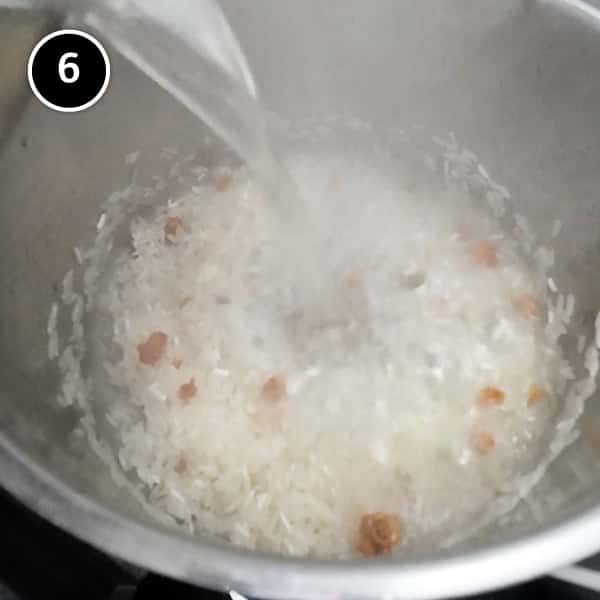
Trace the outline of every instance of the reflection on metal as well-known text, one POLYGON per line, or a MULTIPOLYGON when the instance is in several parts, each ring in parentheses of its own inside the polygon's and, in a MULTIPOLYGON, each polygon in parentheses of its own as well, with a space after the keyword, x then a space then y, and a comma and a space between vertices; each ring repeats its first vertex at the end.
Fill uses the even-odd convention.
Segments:
POLYGON ((571 8, 583 13, 597 21, 600 25, 600 0, 560 0, 560 4, 566 4, 571 8))

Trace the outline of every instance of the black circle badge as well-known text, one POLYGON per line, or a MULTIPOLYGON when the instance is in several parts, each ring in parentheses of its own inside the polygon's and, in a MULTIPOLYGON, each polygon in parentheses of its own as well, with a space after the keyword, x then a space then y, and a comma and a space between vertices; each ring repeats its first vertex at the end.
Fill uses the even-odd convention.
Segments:
POLYGON ((31 53, 28 64, 28 77, 31 88, 36 97, 49 108, 62 112, 78 112, 92 106, 105 94, 110 78, 110 63, 107 53, 100 43, 92 36, 79 30, 67 29, 54 32, 41 39, 31 53))

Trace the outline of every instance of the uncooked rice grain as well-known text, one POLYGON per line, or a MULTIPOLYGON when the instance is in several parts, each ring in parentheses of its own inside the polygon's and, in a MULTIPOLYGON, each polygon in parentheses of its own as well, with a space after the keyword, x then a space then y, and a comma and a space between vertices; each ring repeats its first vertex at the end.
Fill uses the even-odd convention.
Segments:
POLYGON ((553 221, 552 228, 552 237, 555 238, 559 236, 562 226, 562 221, 556 219, 553 221))
POLYGON ((48 356, 50 360, 54 360, 59 354, 59 341, 57 329, 57 323, 59 307, 55 301, 51 307, 47 325, 48 341, 48 356))

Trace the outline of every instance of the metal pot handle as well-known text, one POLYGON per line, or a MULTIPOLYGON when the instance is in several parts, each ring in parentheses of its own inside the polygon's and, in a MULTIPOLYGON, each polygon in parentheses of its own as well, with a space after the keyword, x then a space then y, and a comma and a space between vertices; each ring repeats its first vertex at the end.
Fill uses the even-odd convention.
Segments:
POLYGON ((578 565, 571 565, 557 570, 551 573, 550 576, 559 580, 585 588, 593 591, 600 592, 600 572, 593 569, 578 565))

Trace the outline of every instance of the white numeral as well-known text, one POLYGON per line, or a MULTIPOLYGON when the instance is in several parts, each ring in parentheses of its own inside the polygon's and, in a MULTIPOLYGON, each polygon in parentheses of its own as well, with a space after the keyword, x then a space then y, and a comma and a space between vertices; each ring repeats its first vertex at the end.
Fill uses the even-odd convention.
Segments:
POLYGON ((66 62, 70 59, 78 58, 78 54, 74 52, 66 52, 59 60, 58 68, 60 79, 65 83, 72 83, 78 80, 80 72, 78 65, 72 62, 66 62), (70 72, 70 76, 67 72, 68 69, 70 72))

